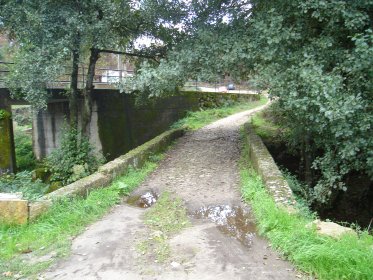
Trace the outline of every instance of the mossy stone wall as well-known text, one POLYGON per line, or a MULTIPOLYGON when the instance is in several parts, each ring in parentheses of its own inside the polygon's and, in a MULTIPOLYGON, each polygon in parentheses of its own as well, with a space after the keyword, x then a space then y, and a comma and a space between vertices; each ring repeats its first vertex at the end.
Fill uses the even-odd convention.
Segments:
POLYGON ((11 115, 11 111, 10 106, 7 106, 3 103, 0 107, 0 175, 6 173, 12 173, 16 170, 15 151, 14 146, 13 127, 11 115))

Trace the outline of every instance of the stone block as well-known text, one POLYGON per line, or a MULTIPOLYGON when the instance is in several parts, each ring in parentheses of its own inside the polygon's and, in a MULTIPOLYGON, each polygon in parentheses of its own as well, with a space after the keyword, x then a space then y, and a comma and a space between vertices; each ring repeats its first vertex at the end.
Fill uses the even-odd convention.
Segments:
POLYGON ((21 194, 16 194, 0 193, 0 222, 8 224, 22 224, 27 223, 28 219, 28 201, 23 199, 21 194))
POLYGON ((42 214, 46 212, 52 205, 52 201, 50 200, 41 200, 39 201, 31 202, 29 205, 29 221, 33 221, 34 220, 42 214))
POLYGON ((316 220, 306 225, 307 228, 311 228, 315 227, 318 234, 332 237, 337 239, 341 237, 342 235, 349 234, 357 236, 357 234, 353 229, 339 225, 333 222, 325 222, 320 220, 316 220))
POLYGON ((110 177, 98 172, 96 172, 75 182, 57 190, 48 194, 43 197, 46 200, 54 200, 59 199, 65 197, 70 197, 78 195, 82 196, 86 196, 90 190, 95 189, 106 186, 112 181, 110 177))

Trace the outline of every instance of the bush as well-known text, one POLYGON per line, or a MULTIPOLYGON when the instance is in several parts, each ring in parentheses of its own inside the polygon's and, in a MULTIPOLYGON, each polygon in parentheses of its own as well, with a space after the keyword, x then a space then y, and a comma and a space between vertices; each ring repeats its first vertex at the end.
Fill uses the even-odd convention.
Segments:
POLYGON ((20 106, 22 107, 16 106, 18 107, 12 108, 12 119, 20 126, 24 126, 31 127, 32 125, 32 115, 31 106, 20 106))
POLYGON ((14 136, 15 145, 15 149, 17 165, 17 169, 20 171, 28 170, 32 170, 35 168, 36 164, 36 159, 33 152, 32 142, 32 138, 28 135, 21 131, 16 130, 14 136))
POLYGON ((37 180, 33 181, 32 176, 32 171, 24 171, 18 173, 15 175, 7 175, 0 177, 0 192, 10 193, 21 192, 23 193, 23 198, 30 200, 34 200, 44 195, 48 189, 48 185, 41 182, 41 180, 37 180))
POLYGON ((95 153, 93 147, 85 137, 80 138, 76 129, 65 129, 60 147, 53 151, 46 161, 46 163, 52 172, 51 181, 59 181, 64 184, 68 184, 91 174, 96 171, 98 167, 103 161, 103 157, 95 153))

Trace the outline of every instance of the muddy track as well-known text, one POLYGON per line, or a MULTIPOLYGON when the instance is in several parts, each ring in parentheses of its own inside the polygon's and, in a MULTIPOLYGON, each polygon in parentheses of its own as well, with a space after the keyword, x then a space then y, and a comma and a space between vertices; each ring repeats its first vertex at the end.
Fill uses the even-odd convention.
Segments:
POLYGON ((250 114, 262 108, 252 110, 236 114, 211 124, 194 132, 189 132, 183 137, 169 150, 159 166, 134 193, 132 197, 138 197, 150 191, 149 197, 167 191, 184 200, 191 217, 192 225, 169 240, 171 251, 171 258, 163 264, 141 255, 136 246, 146 232, 142 217, 145 210, 125 204, 117 206, 105 217, 91 226, 73 241, 71 256, 58 263, 41 276, 44 279, 123 279, 127 280, 138 279, 194 279, 199 280, 216 279, 296 279, 296 274, 292 266, 287 262, 282 260, 270 247, 268 243, 257 235, 254 222, 250 213, 250 207, 241 202, 239 187, 239 170, 238 166, 240 142, 239 137, 239 127, 247 121, 250 114))

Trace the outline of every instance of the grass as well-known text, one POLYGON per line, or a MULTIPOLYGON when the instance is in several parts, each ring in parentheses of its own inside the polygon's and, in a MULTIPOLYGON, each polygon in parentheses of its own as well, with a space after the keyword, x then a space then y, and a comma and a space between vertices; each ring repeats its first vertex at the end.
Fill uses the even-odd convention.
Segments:
POLYGON ((289 214, 276 206, 273 200, 267 192, 260 178, 250 167, 247 150, 244 146, 240 167, 242 191, 242 195, 245 201, 251 204, 257 222, 260 233, 268 238, 273 247, 282 253, 301 270, 318 278, 330 280, 351 279, 355 280, 362 279, 372 279, 373 275, 373 237, 366 232, 360 232, 358 237, 351 235, 344 235, 339 239, 318 235, 314 229, 305 228, 307 224, 312 221, 313 217, 310 213, 305 213, 304 209, 297 215, 293 214, 289 214))
POLYGON ((238 103, 231 105, 219 108, 208 109, 194 112, 188 112, 187 116, 174 124, 172 128, 179 128, 181 127, 192 130, 196 130, 208 124, 217 120, 242 111, 249 110, 254 108, 265 104, 269 100, 264 96, 260 96, 260 100, 252 102, 238 103))
POLYGON ((289 132, 284 126, 280 124, 281 122, 281 116, 277 116, 276 111, 277 107, 277 103, 272 103, 269 107, 262 111, 252 116, 251 121, 252 126, 255 132, 265 141, 273 143, 278 142, 282 142, 287 140, 289 132))
POLYGON ((146 212, 144 217, 145 223, 150 230, 149 236, 138 244, 137 247, 141 254, 153 257, 155 262, 164 262, 169 259, 171 252, 168 242, 169 238, 174 234, 179 232, 190 225, 190 224, 185 207, 180 198, 172 199, 168 192, 164 192, 159 198, 156 204, 146 212))
POLYGON ((78 197, 61 200, 54 204, 50 210, 39 218, 34 222, 26 225, 14 226, 0 225, 0 279, 4 278, 3 272, 9 272, 26 276, 33 275, 49 266, 56 258, 36 263, 28 261, 25 262, 25 253, 32 253, 32 259, 38 259, 38 256, 44 256, 53 252, 58 257, 65 256, 68 254, 72 238, 78 234, 85 230, 86 226, 105 215, 111 207, 120 202, 121 196, 129 193, 143 181, 149 173, 155 169, 161 156, 154 156, 140 169, 131 169, 124 175, 120 177, 108 187, 95 190, 90 193, 86 198, 78 197))

